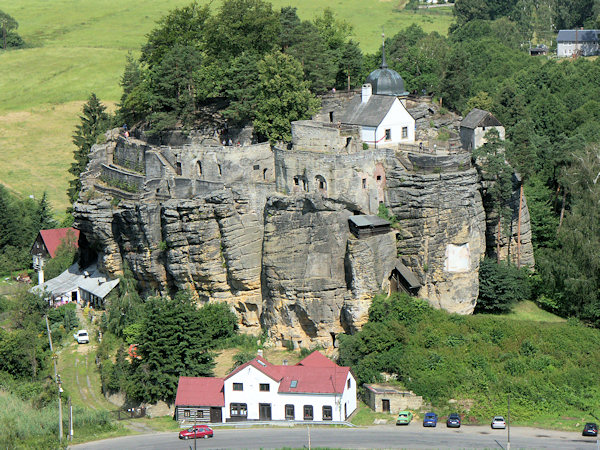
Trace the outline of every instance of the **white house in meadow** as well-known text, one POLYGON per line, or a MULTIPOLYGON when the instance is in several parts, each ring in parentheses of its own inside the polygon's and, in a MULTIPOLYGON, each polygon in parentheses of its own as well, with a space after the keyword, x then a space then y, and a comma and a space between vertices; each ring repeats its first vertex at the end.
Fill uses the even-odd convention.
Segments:
POLYGON ((213 408, 223 405, 221 422, 240 421, 303 421, 318 422, 343 421, 357 409, 356 381, 349 368, 339 366, 318 352, 314 352, 294 366, 272 364, 259 356, 237 368, 224 378, 215 383, 197 383, 193 389, 193 378, 187 377, 180 378, 175 406, 177 420, 193 421, 198 413, 197 421, 207 421, 207 408, 212 408, 213 412, 210 416, 214 419, 218 417, 213 408), (220 399, 203 406, 204 399, 220 399))

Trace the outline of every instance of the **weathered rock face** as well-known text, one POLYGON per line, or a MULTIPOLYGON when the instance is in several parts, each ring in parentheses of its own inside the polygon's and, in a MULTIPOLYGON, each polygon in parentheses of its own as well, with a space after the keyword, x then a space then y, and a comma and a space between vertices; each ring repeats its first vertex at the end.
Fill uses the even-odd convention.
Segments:
POLYGON ((359 240, 349 234, 348 217, 352 214, 345 204, 317 196, 270 197, 265 210, 265 230, 263 252, 263 272, 264 324, 270 328, 271 335, 283 341, 291 341, 294 346, 307 345, 306 338, 326 346, 334 344, 334 336, 343 331, 351 332, 359 328, 366 320, 366 315, 372 294, 382 288, 386 266, 395 259, 395 242, 393 233, 359 240))
MULTIPOLYGON (((422 284, 419 294, 434 306, 462 314, 472 313, 478 295, 480 258, 494 245, 496 219, 479 192, 486 191, 476 170, 471 167, 471 155, 466 152, 424 152, 382 148, 363 150, 344 129, 323 126, 305 127, 306 139, 296 147, 273 150, 264 144, 230 147, 195 142, 179 147, 154 147, 140 140, 126 140, 113 132, 107 144, 94 147, 87 172, 82 175, 83 191, 74 208, 75 225, 88 240, 84 252, 97 253, 99 265, 109 276, 120 275, 126 261, 146 294, 173 294, 176 290, 187 289, 200 301, 226 301, 237 312, 242 330, 256 334, 266 327, 274 341, 291 342, 294 346, 335 345, 335 334, 356 331, 365 323, 373 295, 380 291, 388 292, 398 257, 422 284), (376 211, 382 201, 399 221, 399 230, 358 238, 349 231, 348 219, 351 215, 376 211), (328 140, 343 145, 314 151, 305 143, 328 140), (126 192, 118 187, 135 185, 137 192, 126 192), (101 180, 116 179, 113 184, 101 180)), ((526 201, 521 201, 521 264, 534 264, 526 201)), ((513 224, 509 239, 500 242, 500 250, 515 260, 519 195, 515 184, 513 224)))
POLYGON ((387 173, 388 199, 393 214, 397 216, 401 229, 398 239, 398 251, 404 263, 413 270, 423 284, 419 296, 427 299, 434 305, 452 312, 464 314, 473 312, 478 294, 478 268, 485 251, 485 214, 480 194, 477 172, 473 169, 449 173, 431 174, 420 174, 399 169, 387 173))

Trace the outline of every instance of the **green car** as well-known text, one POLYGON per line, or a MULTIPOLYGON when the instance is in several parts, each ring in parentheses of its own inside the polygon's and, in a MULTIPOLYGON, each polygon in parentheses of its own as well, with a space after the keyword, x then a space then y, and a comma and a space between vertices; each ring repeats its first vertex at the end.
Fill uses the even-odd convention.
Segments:
POLYGON ((396 420, 396 425, 408 425, 411 421, 413 417, 413 416, 412 412, 408 411, 400 411, 398 415, 397 422, 396 420))

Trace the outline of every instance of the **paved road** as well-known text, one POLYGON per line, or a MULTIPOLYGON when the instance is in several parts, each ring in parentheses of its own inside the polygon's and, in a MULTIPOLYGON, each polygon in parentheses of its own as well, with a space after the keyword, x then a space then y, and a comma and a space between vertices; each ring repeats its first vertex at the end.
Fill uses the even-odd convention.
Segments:
MULTIPOLYGON (((492 430, 486 426, 464 426, 459 429, 448 429, 443 426, 425 429, 415 423, 407 427, 384 426, 360 428, 310 428, 310 447, 357 448, 486 448, 506 449, 507 433, 503 430, 492 430)), ((309 445, 307 427, 288 428, 216 429, 214 438, 197 440, 196 445, 198 449, 213 448, 242 448, 255 449, 262 448, 305 447, 309 445)), ((595 450, 596 446, 595 438, 583 438, 580 433, 560 432, 528 428, 512 427, 511 432, 511 448, 584 449, 595 450)), ((194 441, 178 441, 177 433, 169 432, 125 437, 93 442, 71 447, 78 450, 127 449, 131 450, 140 449, 194 449, 194 441)))

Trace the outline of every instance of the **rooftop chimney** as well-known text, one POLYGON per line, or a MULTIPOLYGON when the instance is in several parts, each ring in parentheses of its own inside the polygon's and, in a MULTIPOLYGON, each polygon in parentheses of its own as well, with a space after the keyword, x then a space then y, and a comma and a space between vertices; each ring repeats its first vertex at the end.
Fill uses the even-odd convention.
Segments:
POLYGON ((263 357, 263 351, 264 350, 260 349, 257 351, 257 355, 261 357, 263 357))
POLYGON ((372 95, 372 85, 368 83, 362 85, 362 90, 361 95, 362 103, 367 103, 372 95))
POLYGON ((287 366, 288 364, 288 360, 286 359, 284 359, 282 363, 283 366, 287 366))

